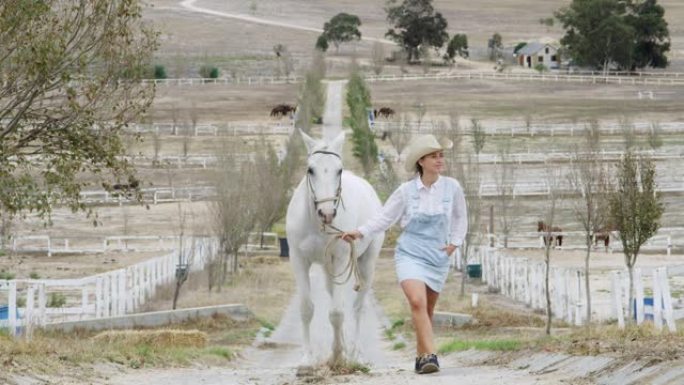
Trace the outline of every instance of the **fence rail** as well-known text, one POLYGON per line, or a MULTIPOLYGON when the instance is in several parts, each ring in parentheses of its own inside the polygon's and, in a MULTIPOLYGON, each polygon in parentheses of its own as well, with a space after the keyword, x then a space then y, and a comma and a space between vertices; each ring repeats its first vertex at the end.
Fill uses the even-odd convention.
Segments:
POLYGON ((161 286, 172 282, 179 268, 192 272, 201 270, 214 255, 217 245, 216 240, 209 238, 188 238, 182 250, 178 249, 165 255, 123 268, 108 272, 78 279, 42 279, 0 280, 0 293, 7 292, 8 316, 6 320, 0 320, 0 327, 9 328, 11 334, 22 332, 30 334, 30 330, 35 326, 41 326, 52 323, 84 319, 94 319, 121 315, 137 311, 148 300, 154 297, 157 289, 161 286), (51 304, 58 295, 62 297, 64 306, 51 308, 51 304), (25 300, 18 302, 18 297, 25 300), (18 303, 25 304, 20 307, 18 303))
MULTIPOLYGON (((546 291, 545 276, 547 267, 544 262, 532 261, 526 258, 507 256, 499 249, 482 246, 475 249, 475 256, 471 262, 481 264, 483 282, 496 289, 503 295, 526 304, 534 309, 546 310, 546 291)), ((684 309, 676 309, 670 288, 670 277, 677 275, 684 275, 684 266, 669 267, 658 267, 642 274, 642 270, 635 268, 635 301, 633 305, 636 322, 640 324, 651 318, 658 329, 662 329, 664 321, 672 332, 676 331, 675 319, 684 318, 684 309), (653 304, 650 309, 644 305, 644 286, 652 286, 653 304), (652 280, 645 279, 649 274, 652 280)), ((575 325, 582 325, 586 323, 586 311, 585 272, 578 268, 564 268, 549 266, 549 291, 551 299, 551 312, 554 317, 575 325)), ((626 271, 613 271, 608 275, 597 273, 592 273, 594 288, 601 280, 604 286, 611 288, 607 297, 599 292, 591 292, 592 320, 601 322, 616 319, 620 328, 625 326, 625 311, 628 307, 629 292, 625 289, 629 287, 626 271)), ((682 298, 677 298, 677 305, 682 307, 682 298)))
MULTIPOLYGON (((615 72, 609 72, 605 74, 601 72, 577 72, 570 74, 552 72, 548 73, 522 72, 441 72, 432 74, 403 74, 397 75, 391 74, 383 75, 365 74, 365 80, 370 82, 379 81, 444 80, 453 79, 475 80, 484 79, 551 82, 573 82, 597 84, 640 85, 684 85, 684 75, 680 73, 655 73, 639 72, 635 73, 615 72)), ((179 87, 209 85, 241 85, 256 86, 286 84, 294 84, 303 81, 303 76, 296 75, 287 77, 267 76, 260 76, 229 78, 180 78, 158 79, 142 79, 143 84, 154 84, 158 86, 175 86, 179 87)))

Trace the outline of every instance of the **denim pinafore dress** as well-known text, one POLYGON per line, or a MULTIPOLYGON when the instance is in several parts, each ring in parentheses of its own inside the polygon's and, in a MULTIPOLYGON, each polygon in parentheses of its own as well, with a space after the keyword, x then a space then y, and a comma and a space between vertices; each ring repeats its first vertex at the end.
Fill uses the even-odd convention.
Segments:
POLYGON ((415 183, 411 183, 412 188, 409 193, 406 208, 409 221, 398 240, 395 252, 395 265, 397 276, 399 282, 408 279, 414 279, 422 281, 435 292, 441 292, 449 271, 449 257, 443 249, 448 243, 448 235, 450 231, 450 214, 452 205, 453 187, 447 182, 442 202, 443 206, 442 212, 437 214, 418 213, 419 199, 418 188, 415 183))

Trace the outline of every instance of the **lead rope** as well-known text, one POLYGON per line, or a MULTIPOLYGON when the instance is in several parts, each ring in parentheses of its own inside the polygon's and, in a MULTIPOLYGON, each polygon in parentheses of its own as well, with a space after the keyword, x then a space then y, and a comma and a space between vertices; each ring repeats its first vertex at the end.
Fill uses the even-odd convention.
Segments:
POLYGON ((349 242, 350 250, 349 261, 340 274, 335 274, 333 261, 334 255, 329 252, 337 240, 340 240, 339 235, 343 234, 344 232, 333 225, 322 224, 322 230, 329 235, 334 235, 328 241, 326 245, 324 254, 326 271, 332 278, 333 284, 342 285, 349 281, 353 273, 357 283, 353 286, 355 291, 359 291, 365 285, 359 271, 355 245, 353 242, 349 242), (346 274, 346 278, 341 281, 337 280, 346 274), (326 226, 333 230, 326 230, 326 226))

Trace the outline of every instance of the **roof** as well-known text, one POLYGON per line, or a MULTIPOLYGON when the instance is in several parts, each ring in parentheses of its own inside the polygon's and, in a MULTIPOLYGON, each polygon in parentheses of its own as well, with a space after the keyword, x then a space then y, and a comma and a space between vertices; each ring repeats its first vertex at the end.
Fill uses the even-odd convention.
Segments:
POLYGON ((517 53, 519 55, 532 55, 537 53, 543 49, 548 46, 549 47, 556 49, 555 47, 550 44, 536 42, 532 42, 527 44, 518 50, 517 53))

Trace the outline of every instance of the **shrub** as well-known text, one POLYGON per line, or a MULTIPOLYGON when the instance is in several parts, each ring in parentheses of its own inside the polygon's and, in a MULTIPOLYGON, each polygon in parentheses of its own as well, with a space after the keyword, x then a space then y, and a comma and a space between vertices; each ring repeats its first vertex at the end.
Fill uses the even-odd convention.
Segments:
POLYGON ((16 275, 8 271, 2 270, 0 272, 0 280, 10 280, 14 279, 15 276, 16 275))
POLYGON ((323 52, 326 52, 329 47, 328 41, 326 37, 322 33, 318 38, 316 42, 315 48, 323 52))
POLYGON ((209 65, 204 65, 200 67, 199 73, 202 78, 208 78, 215 79, 219 77, 219 70, 217 67, 209 65))
POLYGON ((56 308, 63 307, 66 303, 66 298, 64 294, 60 293, 51 293, 48 300, 47 305, 47 307, 56 308))
POLYGON ((29 274, 29 278, 32 279, 40 279, 40 277, 38 273, 36 272, 32 272, 29 274))
POLYGON ((166 67, 163 65, 158 64, 154 66, 154 78, 157 79, 166 79, 167 77, 166 67))

